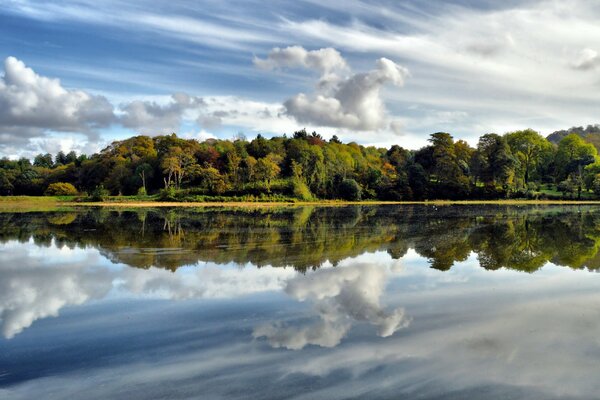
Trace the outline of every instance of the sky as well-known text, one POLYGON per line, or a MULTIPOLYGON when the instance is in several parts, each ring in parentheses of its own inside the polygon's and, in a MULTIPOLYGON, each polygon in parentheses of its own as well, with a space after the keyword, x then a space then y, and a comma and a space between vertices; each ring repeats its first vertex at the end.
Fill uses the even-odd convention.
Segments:
POLYGON ((545 135, 557 130, 599 123, 600 85, 600 3, 593 1, 466 0, 444 1, 359 1, 226 1, 56 1, 0 0, 0 155, 12 158, 62 150, 90 154, 117 140, 137 134, 156 135, 172 133, 201 140, 213 137, 229 139, 242 133, 248 138, 288 134, 302 128, 366 145, 388 146, 394 143, 413 150, 426 144, 429 134, 443 130, 474 145, 481 134, 531 128, 545 135))

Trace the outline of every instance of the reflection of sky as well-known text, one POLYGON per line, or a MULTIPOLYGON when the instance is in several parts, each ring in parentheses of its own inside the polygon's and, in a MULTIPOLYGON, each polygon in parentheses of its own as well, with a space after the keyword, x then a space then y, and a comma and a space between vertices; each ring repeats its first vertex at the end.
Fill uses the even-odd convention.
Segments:
POLYGON ((597 274, 549 265, 534 274, 505 270, 487 271, 479 267, 474 254, 445 273, 429 268, 427 261, 411 250, 402 260, 392 260, 385 252, 367 254, 304 275, 289 268, 256 268, 251 265, 218 267, 210 263, 182 268, 175 273, 157 269, 142 270, 110 263, 94 249, 38 248, 32 243, 10 242, 0 247, 0 312, 3 336, 10 339, 0 339, 0 398, 81 398, 83 392, 86 398, 191 398, 201 393, 207 398, 320 398, 364 397, 371 398, 421 397, 426 398, 487 398, 503 396, 538 398, 593 397, 600 387, 595 377, 600 358, 600 312, 597 274))

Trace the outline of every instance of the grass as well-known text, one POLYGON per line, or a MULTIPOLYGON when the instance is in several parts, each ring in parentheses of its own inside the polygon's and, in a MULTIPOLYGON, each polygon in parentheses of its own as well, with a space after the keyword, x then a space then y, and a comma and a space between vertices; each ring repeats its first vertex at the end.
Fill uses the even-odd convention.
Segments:
POLYGON ((25 203, 32 202, 37 204, 48 203, 68 202, 74 200, 77 196, 0 196, 0 203, 25 203))
MULTIPOLYGON (((552 185, 542 185, 537 193, 547 196, 551 198, 565 198, 563 193, 559 191, 552 185)), ((581 193, 581 200, 597 200, 597 195, 584 189, 581 193)), ((576 199, 578 193, 572 193, 570 196, 574 198, 566 198, 567 200, 571 200, 576 199)))
MULTIPOLYGON (((92 206, 111 207, 129 207, 133 208, 146 207, 262 207, 285 206, 332 206, 355 205, 416 205, 420 204, 431 205, 538 205, 567 204, 600 204, 600 200, 592 199, 587 196, 581 200, 571 199, 541 199, 537 200, 523 199, 483 200, 439 200, 417 201, 355 201, 333 200, 299 201, 292 199, 279 200, 254 198, 250 201, 241 198, 229 199, 225 197, 211 198, 209 196, 203 197, 203 201, 172 202, 168 201, 159 201, 157 196, 112 196, 101 202, 86 202, 75 196, 0 196, 0 211, 4 212, 21 211, 47 211, 77 206, 86 207, 92 206)), ((553 194, 550 189, 545 189, 549 194, 553 194)))
POLYGON ((0 196, 0 212, 21 212, 25 211, 29 212, 40 211, 48 211, 65 209, 65 206, 74 204, 73 202, 76 197, 74 196, 0 196))

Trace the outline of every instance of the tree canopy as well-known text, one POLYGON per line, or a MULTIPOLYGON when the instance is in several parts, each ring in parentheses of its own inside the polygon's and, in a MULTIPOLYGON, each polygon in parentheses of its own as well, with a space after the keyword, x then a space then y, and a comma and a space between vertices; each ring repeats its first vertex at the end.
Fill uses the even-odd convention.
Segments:
POLYGON ((530 129, 502 134, 491 133, 481 136, 476 148, 444 131, 431 134, 428 146, 415 150, 409 150, 399 145, 383 148, 342 142, 335 136, 328 141, 316 132, 297 131, 292 134, 267 138, 261 135, 250 141, 241 135, 232 140, 209 139, 201 142, 193 139, 183 139, 174 134, 154 137, 138 136, 113 143, 98 153, 90 155, 78 155, 74 153, 40 154, 33 159, 0 159, 0 195, 38 195, 54 193, 51 184, 71 184, 76 192, 89 194, 107 190, 109 195, 153 195, 169 190, 169 198, 185 200, 200 196, 259 196, 306 199, 359 199, 400 200, 498 198, 553 195, 539 191, 540 185, 546 185, 556 195, 579 196, 594 196, 600 192, 600 165, 596 148, 576 134, 564 135, 557 145, 530 129))

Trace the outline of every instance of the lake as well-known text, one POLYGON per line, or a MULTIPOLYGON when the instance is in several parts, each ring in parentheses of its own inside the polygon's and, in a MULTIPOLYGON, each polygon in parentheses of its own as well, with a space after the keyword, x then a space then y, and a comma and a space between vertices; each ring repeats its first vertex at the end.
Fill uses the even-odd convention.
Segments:
POLYGON ((0 399, 347 399, 490 399, 582 399, 597 398, 600 391, 600 275, 600 206, 390 205, 380 206, 161 209, 112 210, 105 208, 78 208, 41 212, 0 213, 0 399))

